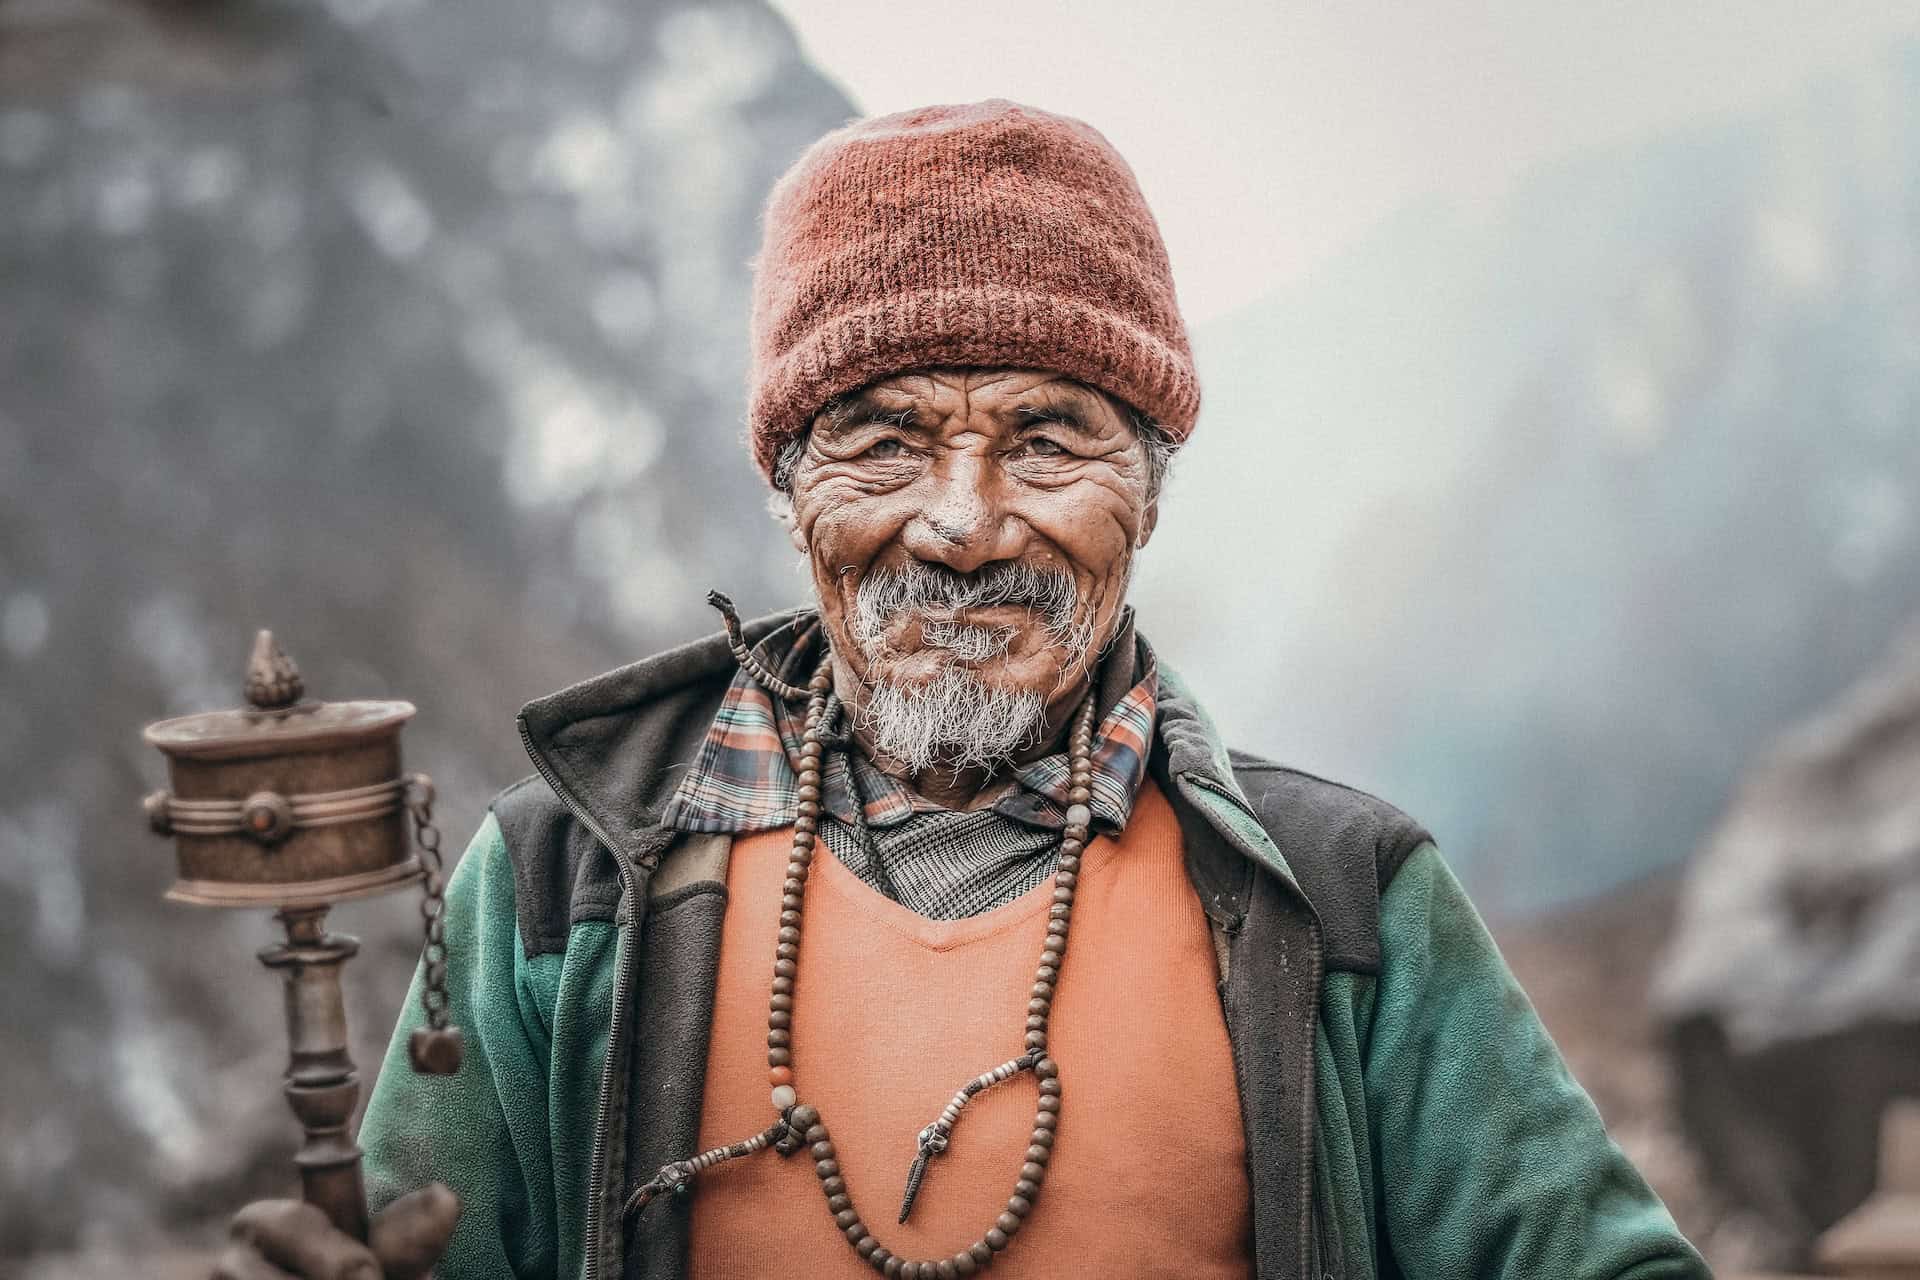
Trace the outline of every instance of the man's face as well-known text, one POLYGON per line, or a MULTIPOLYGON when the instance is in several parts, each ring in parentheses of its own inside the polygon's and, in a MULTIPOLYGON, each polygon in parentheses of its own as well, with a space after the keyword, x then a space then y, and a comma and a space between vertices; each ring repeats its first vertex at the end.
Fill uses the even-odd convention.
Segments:
MULTIPOLYGON (((1156 518, 1148 456, 1119 404, 1103 393, 1058 374, 1031 370, 926 370, 879 381, 818 417, 792 476, 793 538, 809 561, 823 618, 838 661, 876 704, 891 699, 926 722, 907 733, 929 756, 907 763, 999 763, 969 758, 999 748, 942 743, 982 716, 1040 717, 1055 728, 1116 625, 1136 550, 1145 544, 1156 518)), ((1042 726, 1030 722, 1020 735, 1036 739, 1042 726)))

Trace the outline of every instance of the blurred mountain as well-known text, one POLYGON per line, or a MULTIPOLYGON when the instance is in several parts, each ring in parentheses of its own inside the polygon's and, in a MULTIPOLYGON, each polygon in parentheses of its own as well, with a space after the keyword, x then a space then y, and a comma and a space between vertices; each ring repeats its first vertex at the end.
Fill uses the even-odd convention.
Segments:
POLYGON ((1912 45, 1761 117, 1565 158, 1481 211, 1411 208, 1308 284, 1201 332, 1198 348, 1209 399, 1192 454, 1178 469, 1140 587, 1143 622, 1247 746, 1375 788, 1429 822, 1491 911, 1527 911, 1594 892, 1681 859, 1704 834, 1742 763, 1779 729, 1821 703, 1866 666, 1920 599, 1920 50, 1912 45))
MULTIPOLYGON (((439 779, 448 844, 460 847, 492 790, 528 771, 511 720, 520 701, 708 628, 703 588, 726 583, 746 604, 785 604, 799 586, 740 444, 746 285, 760 199, 802 145, 854 112, 801 58, 786 24, 761 4, 224 0, 21 0, 0 5, 0 578, 0 965, 10 983, 0 1130, 0 1259, 75 1238, 136 1239, 151 1225, 289 1187, 292 1123, 275 1085, 286 1054, 275 980, 253 958, 272 930, 263 913, 206 913, 160 903, 172 856, 142 828, 138 799, 162 774, 138 727, 159 716, 234 704, 252 628, 273 626, 321 697, 408 696, 423 709, 407 736, 408 761, 439 779)), ((376 1062, 419 946, 414 902, 404 895, 335 912, 369 946, 347 971, 363 1076, 376 1062)))

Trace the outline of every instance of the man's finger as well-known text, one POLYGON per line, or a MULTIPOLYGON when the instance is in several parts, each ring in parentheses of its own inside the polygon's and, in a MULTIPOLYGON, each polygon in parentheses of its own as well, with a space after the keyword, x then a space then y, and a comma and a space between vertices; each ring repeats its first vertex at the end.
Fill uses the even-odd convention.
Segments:
POLYGON ((300 1201, 275 1200, 250 1203, 236 1214, 230 1227, 233 1239, 251 1246, 270 1262, 304 1280, 382 1280, 380 1264, 368 1248, 336 1228, 317 1207, 300 1201))
POLYGON ((385 1270, 387 1280, 420 1280, 444 1254, 459 1218, 460 1203, 455 1193, 436 1181, 395 1200, 375 1218, 370 1231, 370 1246, 385 1270))
POLYGON ((286 1272, 270 1264, 250 1246, 234 1242, 220 1254, 210 1275, 210 1280, 297 1280, 286 1272))

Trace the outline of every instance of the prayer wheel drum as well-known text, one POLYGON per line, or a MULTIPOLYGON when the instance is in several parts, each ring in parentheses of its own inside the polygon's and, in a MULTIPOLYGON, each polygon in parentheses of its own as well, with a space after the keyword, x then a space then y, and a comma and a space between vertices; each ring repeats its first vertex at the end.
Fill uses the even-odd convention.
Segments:
POLYGON ((171 788, 147 797, 147 814, 156 833, 174 837, 179 877, 166 897, 198 905, 234 907, 296 907, 328 905, 392 890, 423 875, 408 836, 407 792, 425 780, 401 773, 399 732, 416 711, 408 701, 302 701, 299 675, 265 631, 256 644, 247 679, 248 707, 177 717, 148 726, 143 737, 167 756, 171 788))

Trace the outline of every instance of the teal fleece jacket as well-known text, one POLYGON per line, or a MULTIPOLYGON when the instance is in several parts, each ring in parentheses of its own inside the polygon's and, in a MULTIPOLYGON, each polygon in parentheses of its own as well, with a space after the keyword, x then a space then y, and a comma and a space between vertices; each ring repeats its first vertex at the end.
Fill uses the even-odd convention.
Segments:
MULTIPOLYGON (((1162 780, 1196 843, 1213 831, 1250 863, 1247 909, 1217 924, 1229 966, 1222 982, 1223 1010, 1235 1047, 1256 1200, 1255 1271, 1261 1276, 1695 1279, 1710 1274, 1651 1190, 1606 1133, 1457 882, 1423 832, 1381 876, 1369 939, 1302 903, 1297 933, 1262 924, 1261 894, 1291 902, 1285 886, 1314 883, 1293 867, 1336 838, 1317 834, 1307 808, 1329 783, 1229 757, 1172 672, 1163 672, 1174 723, 1162 780), (1276 1077, 1260 1066, 1273 1033, 1257 1014, 1263 992, 1307 980, 1300 1058, 1276 1077), (1301 1147, 1299 1205, 1263 1166, 1293 1165, 1292 1147, 1301 1147), (1280 801, 1247 799, 1275 779, 1296 785, 1280 801)), ((449 882, 446 922, 452 1016, 465 1030, 468 1056, 456 1077, 414 1076, 404 1043, 418 1016, 418 974, 360 1130, 375 1206, 432 1179, 447 1183, 463 1200, 461 1223, 438 1274, 445 1280, 679 1275, 685 1226, 623 1224, 619 1204, 652 1167, 623 1167, 623 1150, 647 1164, 647 1126, 676 1125, 665 1158, 690 1156, 705 1049, 699 992, 665 1023, 615 1007, 620 975, 658 999, 675 984, 647 951, 718 931, 724 874, 676 871, 670 839, 638 844, 633 873, 594 879, 593 866, 628 839, 607 834, 630 797, 596 801, 586 790, 593 771, 563 731, 542 742, 536 703, 522 724, 541 775, 502 795, 533 794, 568 825, 546 854, 511 847, 525 824, 511 805, 497 801, 449 882), (685 1041, 642 1093, 625 1084, 644 1075, 649 1026, 654 1039, 685 1041), (562 847, 570 851, 559 874, 535 874, 562 847)), ((670 775, 675 748, 649 743, 662 756, 636 777, 670 775)), ((604 731, 609 711, 596 704, 567 722, 604 731)), ((698 684, 676 669, 637 681, 658 683, 698 684)), ((609 706, 634 706, 632 676, 609 706)), ((673 740, 683 753, 697 737, 691 728, 673 740)), ((674 718, 705 729, 695 709, 674 718)))

